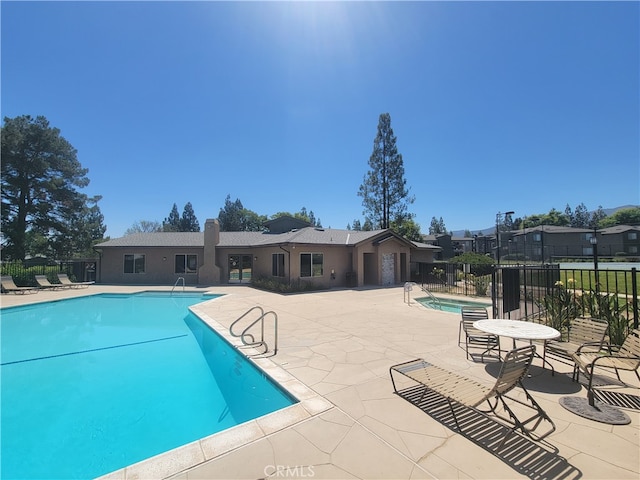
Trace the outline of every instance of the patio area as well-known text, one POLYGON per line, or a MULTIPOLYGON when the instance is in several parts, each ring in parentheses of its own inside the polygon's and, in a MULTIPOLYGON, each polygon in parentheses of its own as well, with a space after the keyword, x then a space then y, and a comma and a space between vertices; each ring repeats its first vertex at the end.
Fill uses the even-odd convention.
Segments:
MULTIPOLYGON (((541 368, 541 362, 536 359, 525 385, 553 420, 557 429, 543 442, 534 442, 518 435, 511 438, 500 452, 494 452, 495 437, 459 431, 446 415, 426 412, 393 393, 388 367, 417 357, 492 386, 499 364, 489 358, 485 364, 466 360, 464 347, 458 346, 459 314, 430 310, 414 301, 405 303, 403 287, 326 291, 282 296, 242 286, 215 286, 196 290, 227 294, 192 308, 199 316, 226 337, 229 324, 255 305, 277 312, 279 324, 278 355, 255 360, 258 364, 299 398, 301 403, 102 477, 112 479, 174 478, 179 479, 256 479, 261 478, 378 479, 510 479, 514 478, 577 479, 639 479, 640 471, 639 410, 626 409, 632 424, 617 426, 594 422, 569 412, 558 403, 563 396, 587 397, 585 388, 571 381, 572 366, 555 362, 556 376, 541 368)), ((33 295, 2 295, 2 307, 102 292, 126 292, 163 289, 156 287, 128 287, 95 285, 83 290, 46 291, 33 295)), ((622 377, 628 384, 638 387, 634 373, 622 377)), ((502 338, 503 349, 511 346, 511 339, 502 338)), ((638 395, 637 388, 618 390, 638 395)))

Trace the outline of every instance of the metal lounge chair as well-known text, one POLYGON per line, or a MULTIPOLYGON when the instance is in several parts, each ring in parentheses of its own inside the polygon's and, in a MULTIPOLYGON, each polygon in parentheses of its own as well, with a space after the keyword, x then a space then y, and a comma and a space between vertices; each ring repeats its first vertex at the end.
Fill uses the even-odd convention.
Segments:
POLYGON ((640 375, 638 371, 640 368, 640 329, 634 329, 628 335, 617 353, 603 353, 585 352, 579 351, 572 355, 575 363, 573 375, 573 379, 578 381, 581 370, 589 379, 587 394, 590 406, 594 406, 594 394, 593 387, 594 369, 597 367, 609 368, 614 370, 619 381, 623 382, 620 377, 619 370, 633 371, 640 382, 640 375))
POLYGON ((67 274, 58 273, 57 275, 61 285, 66 286, 70 288, 85 288, 95 283, 95 282, 91 281, 85 282, 72 282, 67 274))
POLYGON ((37 293, 38 289, 34 287, 21 286, 17 286, 13 280, 12 276, 8 275, 1 275, 1 283, 2 291, 5 293, 23 294, 26 293, 37 293))
POLYGON ((546 361, 547 355, 551 355, 561 361, 573 361, 572 357, 577 351, 597 353, 603 348, 608 327, 607 322, 601 320, 579 317, 571 320, 567 334, 567 340, 546 340, 544 344, 543 361, 546 361))
POLYGON ((532 440, 540 441, 555 430, 555 425, 542 408, 531 396, 522 383, 531 364, 535 351, 535 345, 528 345, 508 351, 493 388, 418 359, 390 367, 390 374, 395 394, 402 396, 402 392, 397 389, 394 373, 410 378, 414 382, 424 387, 424 392, 416 403, 420 404, 428 391, 434 392, 446 398, 458 430, 462 432, 454 406, 457 403, 486 415, 491 414, 512 427, 496 449, 500 450, 511 433, 519 431, 532 440), (508 404, 514 402, 535 412, 531 417, 521 420, 508 404), (517 386, 524 392, 526 401, 506 395, 517 386), (541 435, 532 433, 537 430, 543 420, 552 426, 541 435), (484 403, 488 404, 485 410, 477 407, 484 403))
POLYGON ((58 289, 69 288, 59 284, 53 284, 47 279, 46 275, 35 275, 35 278, 36 282, 41 289, 45 289, 54 290, 58 289))
POLYGON ((477 329, 473 325, 474 321, 488 319, 488 314, 486 308, 480 307, 462 307, 461 312, 461 319, 459 327, 459 345, 462 331, 465 335, 465 347, 468 360, 470 356, 469 348, 472 347, 482 348, 481 361, 484 362, 484 355, 497 349, 499 359, 501 355, 500 341, 498 336, 493 334, 487 333, 477 329))

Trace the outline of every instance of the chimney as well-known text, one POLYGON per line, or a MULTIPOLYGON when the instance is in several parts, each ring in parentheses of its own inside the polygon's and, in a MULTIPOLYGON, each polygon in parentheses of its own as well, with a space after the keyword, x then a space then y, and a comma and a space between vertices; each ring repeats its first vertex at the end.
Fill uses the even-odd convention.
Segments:
POLYGON ((204 234, 204 253, 203 264, 199 271, 199 284, 213 285, 220 284, 220 277, 221 271, 217 264, 216 253, 216 247, 219 243, 220 239, 220 228, 218 219, 207 219, 205 223, 204 234))

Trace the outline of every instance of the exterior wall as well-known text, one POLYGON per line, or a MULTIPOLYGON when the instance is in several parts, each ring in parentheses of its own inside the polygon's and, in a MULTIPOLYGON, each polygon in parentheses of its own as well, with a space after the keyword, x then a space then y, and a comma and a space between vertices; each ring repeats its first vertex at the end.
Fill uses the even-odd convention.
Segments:
POLYGON ((412 250, 410 256, 410 262, 415 263, 434 263, 434 251, 428 250, 412 250))
POLYGON ((195 247, 189 248, 130 247, 114 247, 112 248, 105 248, 100 259, 100 269, 99 282, 107 284, 124 284, 173 285, 179 277, 184 277, 186 285, 196 285, 200 283, 198 273, 175 273, 175 254, 197 255, 198 268, 203 265, 204 249, 195 247), (124 273, 124 254, 145 254, 145 273, 124 273))
POLYGON ((370 243, 365 243, 357 247, 354 257, 357 257, 357 282, 358 286, 369 285, 383 285, 383 259, 385 255, 394 255, 394 283, 398 284, 407 279, 401 278, 403 272, 408 277, 410 270, 409 266, 410 252, 410 248, 394 238, 391 238, 378 244, 370 243), (406 264, 403 266, 399 265, 401 260, 406 264))
POLYGON ((347 272, 351 272, 350 252, 350 248, 343 246, 325 246, 299 245, 289 247, 291 254, 291 277, 292 281, 308 282, 328 288, 335 287, 343 287, 347 286, 347 272), (323 253, 323 272, 322 276, 305 277, 300 277, 300 255, 303 253, 323 253))

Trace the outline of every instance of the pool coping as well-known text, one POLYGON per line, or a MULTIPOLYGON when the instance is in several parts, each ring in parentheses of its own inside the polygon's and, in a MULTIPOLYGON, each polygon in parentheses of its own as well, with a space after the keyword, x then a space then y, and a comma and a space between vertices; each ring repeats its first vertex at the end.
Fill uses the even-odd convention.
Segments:
POLYGON ((222 431, 159 454, 98 477, 99 480, 127 480, 145 478, 165 478, 173 476, 217 458, 236 449, 319 415, 335 407, 332 403, 300 381, 268 357, 261 356, 261 352, 243 345, 240 339, 230 334, 229 330, 202 310, 208 303, 218 300, 214 298, 189 307, 190 311, 212 329, 262 372, 297 401, 297 403, 222 431))

